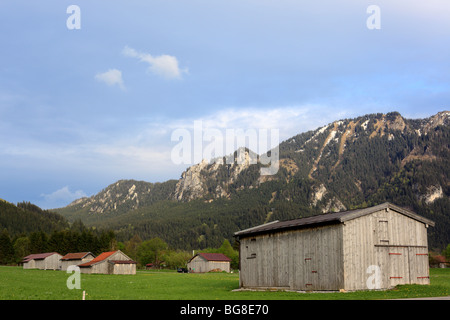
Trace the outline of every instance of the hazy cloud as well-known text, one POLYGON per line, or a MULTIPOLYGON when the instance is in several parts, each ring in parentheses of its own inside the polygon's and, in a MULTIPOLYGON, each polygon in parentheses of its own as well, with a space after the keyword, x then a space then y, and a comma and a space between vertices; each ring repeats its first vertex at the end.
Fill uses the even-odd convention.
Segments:
POLYGON ((98 81, 103 82, 110 86, 118 85, 121 89, 125 89, 124 84, 122 77, 122 72, 119 70, 115 69, 111 69, 106 72, 97 74, 95 77, 98 81))
POLYGON ((78 190, 73 192, 68 188, 70 187, 66 186, 49 194, 41 194, 45 201, 45 205, 41 205, 42 207, 51 208, 55 208, 68 205, 68 204, 77 199, 87 196, 83 190, 78 190))
POLYGON ((149 66, 148 70, 152 73, 163 77, 167 79, 181 79, 183 73, 188 73, 187 69, 180 69, 178 61, 176 57, 168 55, 152 56, 151 54, 139 52, 132 48, 126 46, 122 52, 125 56, 139 59, 139 61, 147 63, 149 66))

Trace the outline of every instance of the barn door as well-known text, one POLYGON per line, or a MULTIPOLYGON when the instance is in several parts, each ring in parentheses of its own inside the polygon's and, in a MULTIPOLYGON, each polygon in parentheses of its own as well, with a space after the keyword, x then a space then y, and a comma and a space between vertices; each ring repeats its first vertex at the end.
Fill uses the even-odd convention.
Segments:
POLYGON ((426 247, 415 247, 405 246, 401 247, 393 246, 380 246, 376 248, 377 260, 382 272, 382 287, 393 287, 402 284, 429 284, 429 278, 428 255, 426 247))
POLYGON ((272 255, 273 263, 272 261, 273 267, 273 273, 271 278, 273 279, 273 286, 282 288, 283 287, 289 287, 289 249, 286 243, 286 238, 279 236, 273 242, 274 246, 273 247, 273 257, 272 255))
POLYGON ((409 252, 408 247, 389 247, 388 252, 389 267, 389 271, 388 276, 389 276, 390 286, 394 286, 402 284, 408 284, 412 282, 410 282, 409 259, 409 252))
POLYGON ((313 290, 317 289, 318 281, 318 277, 317 262, 315 256, 316 255, 312 252, 305 254, 304 263, 305 287, 305 290, 313 290))
POLYGON ((410 247, 408 251, 409 257, 410 279, 411 283, 420 284, 430 284, 429 277, 428 256, 427 247, 410 247))
POLYGON ((390 279, 389 279, 391 271, 390 270, 389 247, 383 246, 375 246, 375 251, 376 259, 377 263, 374 269, 371 268, 367 273, 374 272, 369 275, 372 276, 370 284, 372 288, 379 289, 386 289, 390 287, 390 279), (376 279, 376 267, 379 267, 379 272, 378 276, 381 278, 376 279))
POLYGON ((246 240, 241 252, 241 265, 241 269, 240 276, 241 286, 246 287, 255 287, 260 285, 258 282, 258 273, 259 275, 258 268, 259 266, 257 258, 257 249, 256 238, 251 238, 253 239, 246 240))

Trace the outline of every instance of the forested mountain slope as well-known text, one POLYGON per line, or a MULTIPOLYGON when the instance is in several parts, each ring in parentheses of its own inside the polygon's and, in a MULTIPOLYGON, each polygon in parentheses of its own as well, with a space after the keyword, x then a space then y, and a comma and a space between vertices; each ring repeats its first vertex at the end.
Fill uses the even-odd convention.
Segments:
MULTIPOLYGON (((272 176, 260 176, 261 164, 222 164, 202 162, 187 169, 178 180, 155 184, 141 181, 121 180, 109 186, 93 197, 80 199, 68 206, 57 210, 70 220, 79 218, 88 225, 100 226, 117 230, 119 239, 126 239, 138 233, 142 238, 159 237, 175 247, 189 249, 217 246, 226 238, 232 241, 232 236, 235 231, 272 220, 281 220, 370 206, 387 201, 406 207, 436 222, 436 227, 429 229, 431 247, 442 248, 450 242, 450 184, 449 180, 450 164, 450 112, 444 111, 426 119, 405 119, 399 113, 371 114, 352 119, 341 119, 319 129, 299 134, 279 144, 279 172, 272 176)), ((244 157, 250 158, 255 155, 247 149, 244 157)))
POLYGON ((43 210, 32 204, 26 202, 18 203, 17 206, 6 201, 0 199, 0 231, 7 230, 12 237, 24 233, 28 233, 38 231, 49 233, 56 230, 60 230, 69 227, 69 222, 64 217, 56 213, 47 210, 43 210))

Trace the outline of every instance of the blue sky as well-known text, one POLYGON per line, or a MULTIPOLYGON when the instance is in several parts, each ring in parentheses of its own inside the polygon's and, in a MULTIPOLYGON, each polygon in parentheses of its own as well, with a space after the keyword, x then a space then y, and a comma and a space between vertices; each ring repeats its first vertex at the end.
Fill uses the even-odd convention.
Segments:
POLYGON ((209 128, 278 129, 281 141, 299 133, 317 128, 335 120, 372 113, 397 111, 407 118, 421 118, 449 109, 450 62, 450 3, 446 0, 415 1, 349 0, 296 1, 280 0, 220 0, 102 1, 98 0, 46 1, 1 0, 0 9, 0 197, 11 202, 30 201, 44 208, 61 207, 80 197, 92 195, 119 179, 135 179, 153 182, 177 179, 188 165, 175 165, 171 159, 171 151, 176 143, 171 140, 171 133, 178 128, 191 128, 197 119, 209 128), (66 10, 71 4, 80 7, 80 29, 68 29, 66 22, 72 15, 66 10), (368 29, 366 23, 371 14, 366 11, 371 4, 380 8, 380 29, 368 29))

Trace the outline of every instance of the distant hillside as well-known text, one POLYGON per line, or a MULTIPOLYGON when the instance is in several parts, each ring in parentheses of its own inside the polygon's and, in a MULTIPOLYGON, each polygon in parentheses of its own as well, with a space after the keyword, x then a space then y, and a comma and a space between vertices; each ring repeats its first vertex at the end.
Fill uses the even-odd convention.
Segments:
POLYGON ((57 230, 61 230, 68 227, 69 225, 68 221, 62 216, 56 213, 49 211, 40 209, 40 208, 32 204, 26 202, 20 203, 17 206, 6 201, 0 199, 0 231, 6 229, 10 236, 14 236, 37 231, 42 231, 48 233, 57 230))
MULTIPOLYGON (((232 241, 232 235, 235 231, 272 220, 282 220, 330 212, 365 207, 388 201, 408 208, 436 222, 436 227, 429 230, 431 247, 442 248, 450 242, 450 112, 444 111, 426 119, 406 119, 396 112, 385 114, 371 114, 352 119, 342 119, 315 130, 299 134, 279 144, 280 160, 280 169, 275 176, 260 176, 260 164, 219 164, 202 162, 187 169, 178 180, 157 184, 127 180, 121 180, 109 186, 93 197, 80 199, 68 206, 57 211, 71 220, 79 218, 88 225, 100 226, 115 229, 119 237, 126 239, 137 233, 143 238, 158 236, 173 246, 185 249, 194 249, 219 245, 226 238, 232 241)), ((257 156, 247 149, 243 156, 248 159, 257 156)))
POLYGON ((92 224, 96 222, 102 223, 105 219, 125 214, 136 209, 149 206, 157 202, 170 199, 175 189, 176 180, 172 180, 162 183, 151 183, 143 181, 129 180, 120 180, 105 188, 97 194, 91 197, 85 197, 74 201, 66 207, 56 210, 59 213, 71 220, 80 218, 88 224, 92 224))

